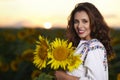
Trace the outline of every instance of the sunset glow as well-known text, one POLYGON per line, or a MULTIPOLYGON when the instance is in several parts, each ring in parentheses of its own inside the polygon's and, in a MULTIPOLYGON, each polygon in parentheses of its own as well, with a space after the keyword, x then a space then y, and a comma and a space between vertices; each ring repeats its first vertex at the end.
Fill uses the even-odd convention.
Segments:
POLYGON ((112 27, 120 27, 120 4, 120 0, 69 0, 71 1, 65 0, 50 0, 52 1, 46 0, 0 0, 0 25, 1 27, 8 26, 8 27, 11 26, 17 27, 18 25, 19 27, 21 26, 40 27, 46 27, 43 24, 48 21, 50 21, 53 26, 61 27, 65 27, 67 24, 67 20, 70 13, 73 9, 75 5, 76 4, 80 2, 90 2, 94 4, 100 11, 103 15, 107 23, 112 27))
POLYGON ((46 29, 50 29, 52 26, 53 25, 49 22, 45 22, 44 25, 45 30, 46 29))

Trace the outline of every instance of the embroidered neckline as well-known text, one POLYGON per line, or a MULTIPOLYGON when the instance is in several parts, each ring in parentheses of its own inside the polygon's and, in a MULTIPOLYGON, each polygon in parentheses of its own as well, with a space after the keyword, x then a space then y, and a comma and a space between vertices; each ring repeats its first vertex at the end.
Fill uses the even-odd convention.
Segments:
POLYGON ((94 47, 89 47, 90 44, 94 42, 100 42, 96 39, 91 39, 93 40, 81 40, 81 43, 78 48, 82 46, 82 44, 84 44, 84 48, 82 49, 81 54, 84 54, 85 50, 86 52, 97 49, 101 49, 105 51, 104 53, 106 53, 106 51, 104 47, 99 45, 93 46, 94 47), (87 46, 88 48, 86 51, 87 46))
POLYGON ((83 44, 83 43, 90 44, 93 42, 100 42, 96 39, 92 39, 90 40, 80 40, 80 43, 83 44))

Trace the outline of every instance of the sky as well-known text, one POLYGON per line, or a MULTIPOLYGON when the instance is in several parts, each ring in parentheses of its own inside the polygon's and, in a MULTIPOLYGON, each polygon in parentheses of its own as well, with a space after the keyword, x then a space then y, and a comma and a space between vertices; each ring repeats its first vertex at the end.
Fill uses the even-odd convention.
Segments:
POLYGON ((67 26, 67 22, 68 16, 69 16, 71 12, 74 8, 77 3, 84 2, 89 2, 94 4, 99 10, 103 16, 104 16, 105 20, 109 26, 114 28, 119 27, 120 27, 120 0, 0 0, 0 27, 13 27, 17 28, 23 26, 35 28, 33 27, 44 27, 44 25, 47 21, 48 22, 52 25, 50 26, 59 27, 65 27, 67 26))

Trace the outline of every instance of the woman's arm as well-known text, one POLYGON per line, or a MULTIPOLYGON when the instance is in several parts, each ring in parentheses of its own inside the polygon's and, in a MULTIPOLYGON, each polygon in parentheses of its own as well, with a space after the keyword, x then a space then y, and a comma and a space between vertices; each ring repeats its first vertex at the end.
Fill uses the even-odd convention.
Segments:
POLYGON ((108 74, 107 65, 107 60, 105 56, 103 56, 107 53, 104 53, 104 50, 100 48, 93 49, 92 47, 92 50, 88 52, 87 58, 86 58, 84 66, 85 66, 87 71, 86 76, 88 79, 89 80, 108 80, 108 74), (105 61, 106 63, 104 63, 104 59, 105 61))
POLYGON ((56 70, 55 75, 57 79, 58 80, 81 80, 77 77, 69 75, 66 73, 62 71, 57 71, 56 70))

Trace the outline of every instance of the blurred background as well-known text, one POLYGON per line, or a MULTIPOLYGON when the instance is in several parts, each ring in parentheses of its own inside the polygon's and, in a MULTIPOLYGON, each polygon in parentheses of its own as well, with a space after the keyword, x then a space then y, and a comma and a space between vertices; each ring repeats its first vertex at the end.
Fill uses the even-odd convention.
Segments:
POLYGON ((32 80, 41 73, 32 63, 33 59, 33 52, 35 48, 36 40, 38 40, 38 35, 42 35, 46 37, 50 40, 52 40, 56 37, 58 37, 66 39, 65 35, 66 31, 67 21, 68 17, 76 4, 80 2, 90 2, 94 4, 100 11, 104 17, 106 22, 110 26, 111 30, 111 34, 110 34, 112 39, 111 43, 113 47, 116 54, 112 56, 114 59, 110 62, 109 66, 110 80, 120 80, 120 8, 120 0, 68 0, 18 0, 0 0, 0 80, 11 80, 9 79, 16 80, 32 80))

